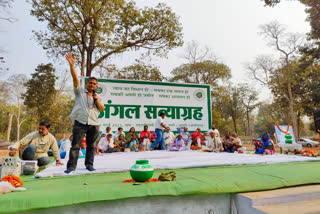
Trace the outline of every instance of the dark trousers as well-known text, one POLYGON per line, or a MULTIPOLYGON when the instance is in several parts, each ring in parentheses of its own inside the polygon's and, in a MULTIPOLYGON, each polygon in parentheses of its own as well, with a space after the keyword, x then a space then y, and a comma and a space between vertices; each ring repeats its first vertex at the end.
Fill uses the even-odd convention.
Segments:
MULTIPOLYGON (((25 160, 34 160, 34 157, 37 149, 36 145, 32 144, 28 146, 27 146, 25 150, 23 151, 22 155, 22 159, 25 160)), ((37 158, 38 164, 38 166, 44 166, 50 163, 50 158, 48 157, 42 157, 38 159, 37 158)))
POLYGON ((77 163, 79 155, 80 146, 84 136, 86 136, 86 140, 87 146, 85 160, 85 166, 88 167, 93 166, 95 150, 95 143, 97 140, 99 136, 99 126, 91 125, 86 125, 82 124, 77 121, 75 121, 73 128, 73 136, 72 147, 70 148, 69 159, 67 165, 67 169, 75 170, 77 166, 77 163))
POLYGON ((233 153, 236 151, 237 151, 236 144, 230 144, 232 145, 224 143, 223 144, 224 152, 233 153))

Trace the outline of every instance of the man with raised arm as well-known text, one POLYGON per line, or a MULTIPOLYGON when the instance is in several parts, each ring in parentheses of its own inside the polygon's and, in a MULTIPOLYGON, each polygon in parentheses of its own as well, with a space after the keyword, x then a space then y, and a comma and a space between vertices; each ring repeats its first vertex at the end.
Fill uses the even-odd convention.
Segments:
POLYGON ((87 170, 91 171, 95 171, 93 166, 95 150, 95 143, 99 135, 99 127, 98 116, 100 113, 100 111, 104 111, 104 105, 100 101, 98 96, 95 92, 96 88, 98 87, 98 83, 97 79, 93 77, 89 77, 87 82, 85 83, 86 89, 82 89, 74 66, 75 62, 75 58, 72 57, 71 53, 66 54, 66 58, 70 65, 70 69, 73 80, 74 91, 75 95, 75 104, 71 113, 70 117, 74 122, 73 131, 73 137, 72 146, 70 150, 69 159, 65 173, 69 174, 71 172, 76 170, 77 163, 79 155, 80 145, 82 140, 85 135, 86 137, 87 147, 85 161, 85 165, 87 170))

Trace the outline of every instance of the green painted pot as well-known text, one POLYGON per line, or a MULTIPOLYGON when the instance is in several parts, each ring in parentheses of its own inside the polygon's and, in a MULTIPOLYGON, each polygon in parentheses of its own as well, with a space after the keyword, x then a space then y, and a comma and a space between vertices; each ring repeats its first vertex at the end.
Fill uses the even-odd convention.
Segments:
POLYGON ((130 174, 131 176, 135 181, 142 182, 149 180, 153 176, 154 172, 154 170, 151 165, 150 165, 148 160, 137 160, 135 165, 132 166, 130 170, 130 174))
POLYGON ((293 142, 294 141, 290 139, 286 139, 285 142, 285 143, 292 144, 293 142))
POLYGON ((292 136, 289 134, 288 134, 284 136, 286 137, 284 138, 288 139, 292 139, 292 136))

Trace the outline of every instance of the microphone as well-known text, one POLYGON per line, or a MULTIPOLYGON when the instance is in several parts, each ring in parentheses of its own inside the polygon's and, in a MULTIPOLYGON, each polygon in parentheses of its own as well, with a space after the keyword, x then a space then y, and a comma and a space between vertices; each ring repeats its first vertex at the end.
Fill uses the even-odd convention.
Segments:
MULTIPOLYGON (((94 96, 96 92, 94 91, 96 90, 92 90, 92 96, 94 96)), ((94 99, 94 103, 95 103, 97 99, 94 98, 93 101, 94 99)))

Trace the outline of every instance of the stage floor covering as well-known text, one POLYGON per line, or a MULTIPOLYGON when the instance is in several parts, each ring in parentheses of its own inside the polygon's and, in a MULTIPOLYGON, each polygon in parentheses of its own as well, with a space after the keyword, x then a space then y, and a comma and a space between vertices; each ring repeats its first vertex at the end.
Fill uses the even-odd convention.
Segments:
MULTIPOLYGON (((267 190, 300 185, 320 184, 320 162, 315 162, 299 162, 266 164, 204 167, 198 168, 174 169, 177 176, 177 180, 172 182, 160 182, 135 185, 128 183, 123 183, 122 181, 130 178, 129 172, 107 173, 72 176, 49 177, 38 179, 33 178, 30 176, 21 176, 27 191, 4 194, 0 196, 0 213, 8 213, 21 212, 72 205, 77 205, 87 203, 98 202, 154 196, 178 196, 182 197, 190 195, 229 194, 235 193, 267 190)), ((154 177, 158 177, 161 172, 171 171, 169 170, 156 170, 154 177)))
POLYGON ((39 178, 61 176, 92 174, 97 174, 113 172, 129 171, 130 167, 135 164, 135 160, 144 159, 148 160, 154 169, 169 169, 194 168, 216 166, 241 165, 256 164, 270 164, 292 162, 315 161, 320 161, 320 158, 309 157, 293 155, 286 155, 282 154, 268 155, 239 154, 223 153, 211 153, 196 151, 173 152, 163 151, 149 151, 145 152, 113 153, 101 154, 95 157, 94 167, 96 168, 96 171, 90 172, 84 167, 84 159, 79 159, 78 162, 77 170, 67 175, 63 172, 66 169, 66 160, 62 160, 65 164, 64 166, 57 166, 53 163, 35 176, 39 178))

